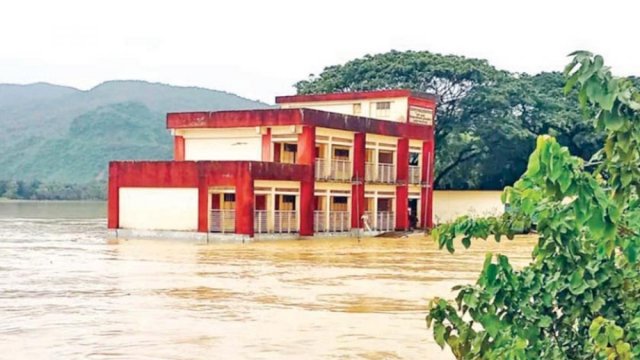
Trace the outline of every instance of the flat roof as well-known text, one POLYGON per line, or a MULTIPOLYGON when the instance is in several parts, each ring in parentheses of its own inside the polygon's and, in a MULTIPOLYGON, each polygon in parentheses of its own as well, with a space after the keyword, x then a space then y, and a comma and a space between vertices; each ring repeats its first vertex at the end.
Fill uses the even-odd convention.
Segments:
POLYGON ((390 89, 386 90, 380 90, 353 92, 339 92, 319 94, 276 96, 276 104, 307 102, 338 101, 386 98, 411 97, 429 100, 433 101, 435 104, 438 100, 438 96, 434 94, 414 91, 406 89, 390 89))
POLYGON ((272 109, 200 112, 171 113, 167 114, 166 125, 168 129, 209 128, 231 128, 265 126, 304 125, 357 132, 384 135, 395 137, 425 140, 431 139, 433 132, 431 126, 411 123, 389 121, 312 109, 300 108, 298 109, 272 109))

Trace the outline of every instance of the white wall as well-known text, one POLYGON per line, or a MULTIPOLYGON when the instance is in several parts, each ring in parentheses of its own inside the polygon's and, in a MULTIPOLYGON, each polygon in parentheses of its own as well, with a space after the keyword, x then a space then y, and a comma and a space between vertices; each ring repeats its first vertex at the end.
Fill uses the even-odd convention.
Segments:
POLYGON ((170 230, 197 231, 198 219, 198 188, 132 188, 122 187, 119 192, 119 222, 121 228, 145 230, 170 230))
POLYGON ((217 138, 185 138, 185 160, 189 161, 208 160, 252 160, 261 161, 262 155, 262 144, 261 137, 256 137, 217 138))
POLYGON ((320 110, 340 113, 350 115, 356 115, 384 120, 388 120, 396 122, 406 122, 407 118, 408 102, 408 98, 381 98, 379 99, 368 99, 341 101, 313 102, 308 102, 281 104, 281 108, 307 108, 320 110), (387 101, 391 102, 390 109, 390 115, 387 117, 378 117, 375 112, 376 102, 382 102, 387 101), (361 114, 353 114, 353 105, 357 103, 361 104, 361 114))
POLYGON ((433 208, 434 206, 434 222, 439 223, 450 222, 461 216, 466 215, 474 217, 497 216, 504 212, 504 206, 500 199, 501 191, 434 191, 433 208))

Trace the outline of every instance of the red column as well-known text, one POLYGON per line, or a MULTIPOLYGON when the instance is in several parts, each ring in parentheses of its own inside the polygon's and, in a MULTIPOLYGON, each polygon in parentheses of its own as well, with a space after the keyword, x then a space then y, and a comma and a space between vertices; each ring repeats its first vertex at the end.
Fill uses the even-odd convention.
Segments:
POLYGON ((351 226, 354 229, 362 228, 361 218, 365 210, 365 189, 364 185, 365 173, 366 143, 366 133, 356 133, 354 137, 353 154, 353 174, 352 179, 351 226))
POLYGON ((423 141, 422 157, 421 161, 422 165, 421 170, 421 181, 422 185, 421 192, 421 215, 420 224, 429 228, 433 228, 433 179, 435 159, 435 149, 433 140, 429 140, 424 142, 423 141))
POLYGON ((273 161, 271 157, 271 150, 272 146, 271 141, 272 143, 271 129, 267 127, 266 133, 262 135, 262 161, 267 161, 265 162, 273 161))
POLYGON ((296 164, 309 165, 309 169, 307 175, 300 185, 300 207, 299 211, 300 217, 300 227, 299 234, 302 236, 312 236, 314 231, 314 193, 315 187, 314 176, 315 166, 314 168, 315 156, 315 127, 309 126, 304 126, 298 137, 297 153, 296 164))
POLYGON ((109 163, 109 172, 108 195, 108 225, 107 223, 109 229, 115 229, 119 228, 119 182, 118 175, 119 169, 117 163, 109 163))
POLYGON ((198 232, 205 232, 205 233, 209 231, 209 201, 208 186, 206 177, 203 173, 199 167, 198 190, 198 232))
POLYGON ((185 159, 185 140, 183 136, 174 136, 174 160, 177 161, 184 161, 185 159))
POLYGON ((254 237, 254 183, 249 166, 251 164, 246 164, 238 169, 236 180, 235 208, 236 214, 235 225, 236 234, 248 235, 250 237, 254 237))
POLYGON ((408 184, 409 162, 409 138, 400 138, 397 142, 397 160, 396 164, 397 172, 396 177, 397 181, 396 192, 396 230, 407 230, 409 225, 408 218, 408 184))

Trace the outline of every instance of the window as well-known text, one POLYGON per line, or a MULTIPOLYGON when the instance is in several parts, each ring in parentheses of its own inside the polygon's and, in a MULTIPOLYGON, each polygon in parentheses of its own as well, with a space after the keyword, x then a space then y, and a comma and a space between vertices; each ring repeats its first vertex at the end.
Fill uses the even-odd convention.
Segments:
POLYGON ((376 102, 376 116, 381 117, 389 117, 391 114, 390 110, 391 108, 391 102, 386 101, 384 102, 376 102))
POLYGON ((224 201, 227 202, 235 202, 235 194, 224 194, 224 201))
POLYGON ((339 160, 348 160, 349 158, 349 150, 347 149, 334 149, 334 159, 339 160))
POLYGON ((354 103, 353 106, 353 115, 360 115, 362 112, 362 107, 361 103, 354 103))
POLYGON ((410 152, 409 157, 409 165, 412 166, 418 166, 419 164, 419 155, 421 154, 414 152, 410 152))

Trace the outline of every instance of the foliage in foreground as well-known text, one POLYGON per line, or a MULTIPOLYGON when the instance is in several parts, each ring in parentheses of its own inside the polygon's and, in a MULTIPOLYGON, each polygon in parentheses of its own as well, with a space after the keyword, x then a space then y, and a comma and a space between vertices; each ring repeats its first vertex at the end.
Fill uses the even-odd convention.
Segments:
POLYGON ((473 238, 486 239, 493 235, 498 242, 503 235, 512 238, 514 229, 535 222, 540 237, 532 253, 532 262, 521 270, 514 269, 506 256, 488 254, 479 278, 475 285, 461 286, 454 303, 437 298, 431 302, 427 321, 440 347, 448 345, 458 359, 625 359, 640 358, 640 267, 638 263, 640 240, 640 93, 628 79, 614 78, 601 57, 586 52, 576 52, 572 61, 565 70, 567 93, 577 86, 580 105, 586 114, 593 114, 596 128, 606 133, 604 147, 587 163, 572 154, 552 137, 544 136, 538 138, 536 148, 530 156, 526 172, 513 186, 505 189, 502 199, 516 210, 501 217, 480 219, 462 218, 434 229, 434 237, 440 247, 454 253, 454 238, 462 237, 462 244, 468 248, 473 238))

